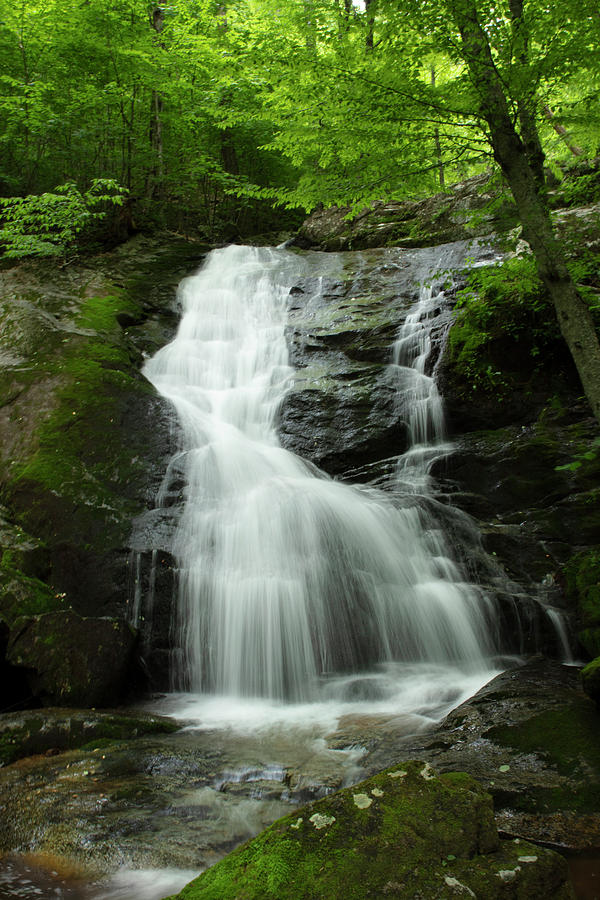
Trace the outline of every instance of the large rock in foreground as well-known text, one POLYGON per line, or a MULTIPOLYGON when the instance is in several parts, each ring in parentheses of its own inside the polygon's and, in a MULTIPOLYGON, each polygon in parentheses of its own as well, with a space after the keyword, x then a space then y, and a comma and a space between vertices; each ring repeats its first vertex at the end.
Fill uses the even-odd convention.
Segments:
POLYGON ((318 898, 360 900, 371 897, 428 898, 484 897, 488 900, 504 898, 573 898, 565 860, 553 852, 517 840, 500 842, 494 823, 491 798, 471 776, 456 772, 438 776, 427 763, 412 761, 387 770, 370 779, 310 805, 282 819, 192 882, 177 896, 183 900, 277 900, 318 898))
MULTIPOLYGON (((406 737, 389 733, 370 754, 369 765, 374 771, 395 760, 402 766, 402 759, 418 756, 440 771, 465 770, 493 796, 496 822, 501 831, 512 836, 563 847, 578 852, 597 853, 600 827, 600 719, 592 701, 582 693, 577 667, 558 664, 539 658, 496 677, 472 698, 455 709, 434 730, 406 737)), ((343 747, 353 737, 348 733, 329 746, 343 747)))

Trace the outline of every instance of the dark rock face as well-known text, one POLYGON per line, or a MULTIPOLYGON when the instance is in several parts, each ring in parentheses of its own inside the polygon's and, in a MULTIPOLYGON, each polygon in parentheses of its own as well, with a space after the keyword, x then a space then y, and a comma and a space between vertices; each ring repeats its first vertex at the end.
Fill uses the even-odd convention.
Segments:
MULTIPOLYGON (((324 285, 322 306, 318 314, 303 320, 298 293, 292 297, 291 321, 289 336, 291 362, 296 370, 293 387, 286 397, 280 411, 279 432, 283 446, 314 462, 332 474, 401 452, 406 446, 405 427, 396 405, 396 389, 386 369, 391 357, 391 348, 401 315, 393 302, 393 279, 389 281, 384 297, 378 295, 383 286, 375 279, 371 285, 363 278, 358 286, 348 272, 346 282, 324 285)), ((377 255, 368 262, 377 273, 377 255)), ((360 261, 355 257, 354 261, 360 269, 360 261)))
MULTIPOLYGON (((140 372, 144 356, 169 340, 176 323, 175 288, 182 276, 200 263, 203 249, 183 242, 167 245, 138 238, 113 252, 62 270, 47 262, 25 263, 0 274, 0 311, 3 371, 0 380, 0 484, 3 506, 0 618, 5 630, 12 631, 16 615, 35 615, 71 608, 83 617, 125 617, 130 597, 131 521, 152 505, 177 440, 170 405, 158 396, 140 372)), ((130 655, 130 647, 117 640, 112 650, 130 655)), ((57 696, 54 687, 39 695, 57 696)), ((13 681, 19 681, 19 671, 13 670, 13 681)), ((85 704, 87 695, 81 694, 77 701, 85 704)))
POLYGON ((457 439, 454 453, 435 474, 441 477, 451 499, 479 522, 484 546, 501 560, 513 578, 523 584, 538 586, 564 605, 561 570, 574 551, 596 543, 600 528, 596 498, 600 461, 593 456, 574 469, 568 468, 578 451, 590 447, 597 434, 598 426, 583 405, 574 402, 571 409, 547 407, 530 426, 515 425, 499 429, 467 433, 457 439))
POLYGON ((19 618, 13 627, 7 651, 7 660, 14 666, 27 670, 27 677, 33 696, 45 705, 106 706, 122 699, 126 673, 130 667, 135 641, 134 629, 122 619, 112 618, 82 617, 71 611, 46 613, 29 619, 19 618))
MULTIPOLYGON (((333 255, 323 259, 324 277, 299 282, 289 296, 289 335, 290 361, 295 370, 293 383, 280 410, 278 429, 283 446, 311 461, 330 474, 366 480, 363 470, 400 454, 407 448, 407 411, 398 402, 398 375, 391 368, 394 341, 408 310, 419 296, 419 284, 439 267, 446 268, 445 258, 456 261, 467 246, 451 245, 433 250, 379 250, 333 255)), ((449 312, 439 308, 432 324, 433 340, 446 329, 449 312)), ((431 372, 439 353, 434 350, 428 364, 431 372)))
POLYGON ((442 771, 463 770, 474 776, 493 795, 497 826, 510 835, 579 850, 597 847, 600 824, 600 722, 593 703, 582 691, 577 669, 539 659, 498 676, 469 701, 452 712, 432 733, 399 741, 404 747, 399 754, 385 742, 371 760, 372 767, 388 763, 392 752, 397 759, 418 755, 442 771))

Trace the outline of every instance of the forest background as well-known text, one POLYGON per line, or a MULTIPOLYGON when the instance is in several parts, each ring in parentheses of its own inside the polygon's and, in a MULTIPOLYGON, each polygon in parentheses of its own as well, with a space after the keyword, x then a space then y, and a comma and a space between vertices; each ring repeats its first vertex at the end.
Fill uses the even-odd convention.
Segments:
MULTIPOLYGON (((538 275, 552 301, 596 418, 600 418, 600 349, 587 298, 553 234, 548 203, 549 178, 561 180, 568 162, 597 155, 600 138, 600 18, 595 0, 409 0, 184 0, 161 6, 137 0, 102 3, 97 0, 1 0, 0 13, 0 236, 5 256, 68 255, 83 238, 117 242, 136 229, 167 229, 213 242, 293 228, 316 205, 346 204, 354 212, 375 201, 428 195, 460 179, 489 170, 511 192, 538 275)), ((586 201, 586 180, 579 178, 576 187, 586 201)))

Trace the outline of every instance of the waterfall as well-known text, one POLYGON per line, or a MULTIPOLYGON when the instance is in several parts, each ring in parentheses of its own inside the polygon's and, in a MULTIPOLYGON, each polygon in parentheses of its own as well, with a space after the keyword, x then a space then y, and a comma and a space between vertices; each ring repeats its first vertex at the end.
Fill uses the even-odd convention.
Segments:
POLYGON ((465 672, 486 671, 495 650, 490 634, 490 605, 481 591, 468 583, 448 552, 438 525, 418 498, 428 491, 428 465, 444 451, 443 416, 433 377, 425 373, 431 349, 428 319, 443 297, 441 288, 425 288, 399 333, 390 366, 397 374, 399 400, 407 405, 411 445, 397 466, 398 492, 353 486, 332 479, 281 446, 276 433, 276 414, 293 377, 285 335, 288 294, 306 268, 305 257, 290 251, 234 246, 212 252, 202 270, 181 284, 182 319, 175 339, 145 364, 145 376, 175 405, 183 437, 178 469, 184 473, 185 501, 173 546, 179 572, 175 645, 180 648, 175 686, 189 691, 232 696, 312 701, 337 684, 345 686, 398 663, 455 666, 465 672))

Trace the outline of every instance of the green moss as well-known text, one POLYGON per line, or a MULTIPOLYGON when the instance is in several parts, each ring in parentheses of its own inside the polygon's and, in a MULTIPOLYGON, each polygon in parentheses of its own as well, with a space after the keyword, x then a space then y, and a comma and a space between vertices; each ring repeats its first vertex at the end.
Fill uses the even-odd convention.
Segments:
POLYGON ((14 716, 0 723, 0 765, 7 765, 27 756, 44 752, 49 749, 71 750, 78 749, 92 751, 113 746, 117 742, 131 741, 146 734, 172 733, 180 727, 174 722, 156 717, 121 716, 110 713, 45 713, 41 716, 31 712, 24 717, 14 716))
MULTIPOLYGON (((31 457, 13 468, 11 473, 12 491, 25 489, 28 494, 26 520, 34 522, 46 514, 47 493, 71 501, 76 509, 77 529, 87 532, 86 520, 100 507, 119 519, 132 516, 136 511, 126 500, 124 486, 139 478, 138 464, 132 457, 131 448, 125 445, 120 431, 132 394, 146 393, 151 390, 145 381, 133 374, 127 348, 99 339, 83 339, 79 337, 72 340, 62 356, 47 365, 48 372, 60 377, 60 385, 56 391, 54 408, 39 427, 37 449, 31 457), (40 514, 35 513, 38 503, 41 508, 40 514)), ((109 311, 103 311, 101 317, 109 316, 109 311)))
POLYGON ((582 684, 585 692, 600 706, 600 656, 599 656, 582 669, 581 674, 582 684))
POLYGON ((591 658, 600 657, 600 627, 586 628, 578 632, 578 639, 591 658))
POLYGON ((178 900, 336 900, 363 900, 368 897, 433 897, 446 900, 459 892, 494 899, 507 895, 498 872, 514 868, 514 897, 568 897, 563 889, 566 865, 555 855, 522 842, 498 842, 490 799, 473 779, 465 774, 436 776, 421 762, 410 762, 386 771, 353 788, 346 789, 283 818, 253 840, 245 844, 183 889, 178 900), (533 858, 529 872, 523 860, 533 858))
POLYGON ((120 334, 121 328, 116 318, 117 314, 125 311, 132 317, 141 317, 141 308, 139 304, 132 300, 121 290, 112 295, 88 297, 84 302, 76 319, 76 323, 79 327, 91 329, 98 333, 120 334))
POLYGON ((571 558, 564 568, 564 572, 568 597, 576 606, 581 623, 584 628, 591 628, 600 625, 600 549, 592 549, 578 554, 571 558))
POLYGON ((527 368, 532 372, 535 368, 535 359, 541 356, 560 337, 550 302, 537 276, 532 260, 528 257, 510 259, 500 265, 473 270, 469 277, 467 287, 459 292, 454 324, 449 335, 448 348, 449 358, 457 377, 475 388, 492 392, 500 399, 514 390, 517 382, 523 379, 523 361, 527 360, 527 368), (507 355, 504 350, 507 340, 511 342, 511 354, 507 355))
POLYGON ((56 593, 51 587, 40 580, 26 575, 11 564, 15 556, 9 551, 4 551, 0 568, 0 618, 10 626, 21 616, 32 616, 65 608, 65 599, 64 595, 56 593))
MULTIPOLYGON (((589 701, 582 699, 570 706, 544 712, 516 725, 500 725, 490 729, 486 736, 498 743, 515 749, 520 752, 544 757, 563 776, 579 775, 582 788, 550 789, 535 793, 535 802, 541 805, 546 804, 547 809, 565 808, 583 811, 597 811, 600 800, 600 780, 587 778, 591 772, 600 773, 600 721, 589 701)), ((531 808, 531 798, 524 797, 525 808, 531 808)))

